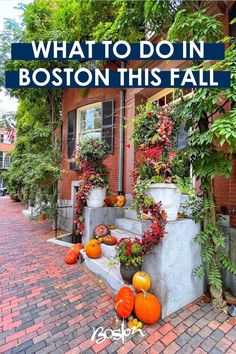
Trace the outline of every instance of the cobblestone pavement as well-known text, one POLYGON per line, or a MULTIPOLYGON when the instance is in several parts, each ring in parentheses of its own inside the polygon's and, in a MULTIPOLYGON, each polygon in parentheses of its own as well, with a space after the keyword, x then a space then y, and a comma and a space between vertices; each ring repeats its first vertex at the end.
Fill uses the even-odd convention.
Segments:
POLYGON ((46 222, 38 222, 30 221, 21 214, 22 206, 18 203, 14 203, 7 197, 1 197, 0 203, 0 353, 102 353, 116 353, 120 354, 129 353, 137 354, 146 353, 154 354, 191 353, 201 354, 206 353, 216 354, 224 353, 231 354, 236 353, 236 327, 234 319, 230 319, 224 314, 212 309, 211 305, 201 302, 190 305, 168 318, 144 329, 144 337, 137 335, 128 338, 126 342, 106 340, 98 345, 90 340, 94 327, 115 328, 115 317, 112 294, 108 288, 82 265, 78 264, 69 266, 64 263, 65 248, 45 241, 50 237, 50 224, 46 222))

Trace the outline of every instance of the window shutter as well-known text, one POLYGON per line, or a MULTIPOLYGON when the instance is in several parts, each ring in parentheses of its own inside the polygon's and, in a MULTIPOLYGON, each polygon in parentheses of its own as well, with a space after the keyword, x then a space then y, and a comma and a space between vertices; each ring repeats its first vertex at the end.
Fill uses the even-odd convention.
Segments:
POLYGON ((75 151, 75 147, 76 131, 76 110, 72 110, 74 111, 68 112, 68 129, 67 144, 68 158, 71 158, 73 155, 75 151))
POLYGON ((114 150, 114 100, 110 100, 108 101, 103 101, 102 104, 102 139, 104 139, 107 143, 109 147, 109 153, 113 154, 114 150))

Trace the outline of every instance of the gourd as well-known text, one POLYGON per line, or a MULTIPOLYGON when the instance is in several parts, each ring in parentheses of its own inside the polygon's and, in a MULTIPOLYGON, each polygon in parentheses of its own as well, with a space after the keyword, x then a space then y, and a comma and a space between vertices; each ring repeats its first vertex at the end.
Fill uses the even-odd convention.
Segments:
POLYGON ((95 259, 101 257, 101 253, 102 254, 101 248, 97 240, 93 239, 95 240, 90 240, 87 244, 85 248, 86 255, 90 258, 95 259))
POLYGON ((99 245, 101 243, 103 243, 107 245, 115 245, 117 243, 117 239, 113 236, 109 235, 103 237, 100 237, 98 240, 99 245))
POLYGON ((135 297, 134 311, 137 318, 141 321, 146 324, 152 324, 156 322, 160 317, 161 311, 161 306, 159 301, 153 294, 149 293, 143 291, 143 292, 137 294, 136 299, 135 297))
POLYGON ((134 294, 131 288, 127 286, 123 286, 118 292, 116 296, 115 303, 115 309, 117 313, 118 316, 122 318, 128 318, 132 312, 133 311, 135 296, 134 298, 134 294))
POLYGON ((65 261, 66 263, 70 265, 76 263, 78 256, 76 252, 70 249, 69 249, 66 254, 65 261))
POLYGON ((110 234, 110 230, 108 226, 107 225, 99 224, 101 225, 97 225, 94 230, 94 234, 95 238, 103 237, 108 235, 110 234))
POLYGON ((132 281, 132 283, 134 287, 137 292, 141 292, 143 290, 147 292, 150 289, 151 285, 151 277, 146 273, 142 271, 139 271, 134 274, 132 281))
POLYGON ((84 248, 84 246, 80 243, 76 244, 75 244, 69 249, 72 250, 77 253, 77 256, 79 256, 80 250, 84 248))
POLYGON ((119 207, 123 207, 126 203, 126 197, 123 195, 121 194, 117 196, 116 206, 117 205, 119 207))

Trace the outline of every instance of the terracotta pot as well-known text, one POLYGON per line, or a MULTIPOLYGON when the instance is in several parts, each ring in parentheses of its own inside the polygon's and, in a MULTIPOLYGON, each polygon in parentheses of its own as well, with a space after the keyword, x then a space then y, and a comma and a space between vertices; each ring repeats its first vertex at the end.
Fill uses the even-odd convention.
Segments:
POLYGON ((131 265, 127 266, 125 263, 121 262, 120 263, 120 272, 122 277, 126 282, 131 284, 132 282, 133 275, 137 272, 141 270, 141 266, 135 266, 131 265))

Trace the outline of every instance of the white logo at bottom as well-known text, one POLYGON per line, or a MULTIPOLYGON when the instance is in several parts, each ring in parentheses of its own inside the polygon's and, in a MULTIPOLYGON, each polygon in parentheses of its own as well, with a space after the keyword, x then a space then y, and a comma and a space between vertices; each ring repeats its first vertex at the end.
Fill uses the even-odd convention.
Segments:
POLYGON ((124 321, 124 319, 119 330, 117 329, 113 330, 109 328, 105 329, 101 326, 97 328, 93 328, 93 333, 91 337, 91 341, 94 342, 94 340, 97 344, 103 342, 107 339, 110 339, 116 341, 121 339, 124 345, 125 341, 125 338, 135 333, 137 334, 138 333, 142 335, 143 336, 145 336, 142 330, 135 327, 131 328, 132 329, 126 328, 125 329, 124 321))

